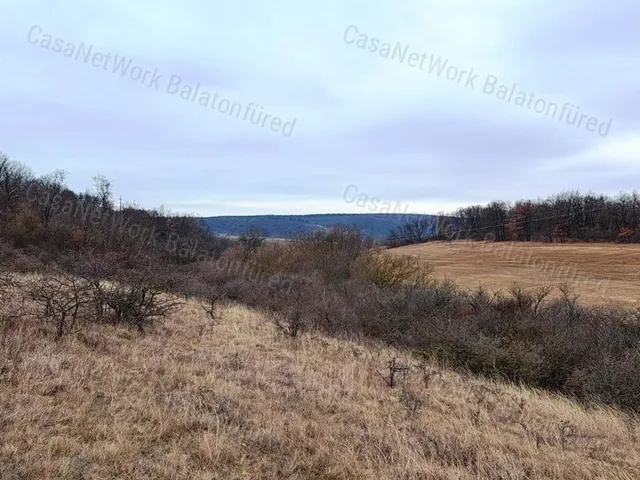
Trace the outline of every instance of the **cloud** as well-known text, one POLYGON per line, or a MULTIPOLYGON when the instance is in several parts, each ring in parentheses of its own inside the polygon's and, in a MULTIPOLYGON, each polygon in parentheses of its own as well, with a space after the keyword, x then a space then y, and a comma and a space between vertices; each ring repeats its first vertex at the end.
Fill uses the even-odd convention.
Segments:
POLYGON ((635 23, 640 7, 629 0, 606 4, 595 0, 558 2, 525 0, 521 2, 453 0, 446 2, 408 0, 402 3, 328 0, 318 4, 279 0, 270 3, 190 1, 68 1, 22 0, 0 5, 0 61, 11 70, 0 78, 0 149, 44 173, 59 167, 68 170, 70 186, 83 190, 97 172, 111 179, 117 194, 151 208, 160 205, 202 214, 300 213, 349 211, 340 197, 346 185, 355 183, 371 196, 421 205, 420 212, 491 200, 542 196, 573 188, 611 193, 638 185, 637 153, 640 136, 638 48, 640 39, 635 23), (95 51, 112 52, 163 74, 163 92, 28 43, 27 34, 33 24, 68 42, 93 44, 95 51), (244 105, 251 103, 284 120, 297 119, 291 139, 165 93, 171 75, 244 105), (461 70, 473 69, 480 76, 474 89, 345 43, 343 36, 348 25, 356 25, 359 32, 445 61, 461 70), (602 122, 612 119, 607 137, 571 126, 481 92, 488 74, 557 105, 571 104, 602 122))

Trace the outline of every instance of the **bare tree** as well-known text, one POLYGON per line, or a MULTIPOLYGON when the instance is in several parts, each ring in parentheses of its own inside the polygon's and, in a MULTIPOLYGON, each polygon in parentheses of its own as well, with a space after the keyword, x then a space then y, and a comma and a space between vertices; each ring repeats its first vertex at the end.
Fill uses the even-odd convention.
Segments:
POLYGON ((36 200, 36 209, 44 227, 45 231, 49 230, 51 221, 61 206, 62 198, 61 194, 66 188, 64 183, 66 176, 66 171, 58 169, 43 177, 38 181, 39 185, 38 196, 36 200))
POLYGON ((95 194, 98 199, 100 207, 103 211, 108 211, 114 209, 113 199, 112 186, 110 181, 103 175, 97 175, 93 177, 95 190, 96 192, 95 194))
POLYGON ((54 271, 34 281, 29 289, 29 293, 37 308, 37 315, 41 321, 54 325, 57 339, 62 337, 66 333, 70 333, 81 319, 86 318, 86 312, 84 308, 92 302, 91 287, 85 280, 61 271, 54 271))
POLYGON ((28 182, 33 176, 29 168, 22 164, 12 161, 4 154, 0 152, 0 220, 8 221, 10 213, 16 209, 25 190, 28 182))
POLYGON ((170 280, 153 271, 149 268, 141 268, 128 276, 124 276, 121 281, 114 282, 109 285, 102 285, 100 299, 104 304, 108 313, 106 319, 114 323, 119 323, 136 327, 140 332, 144 332, 144 327, 152 325, 156 319, 165 317, 176 310, 183 303, 165 292, 171 290, 170 280))

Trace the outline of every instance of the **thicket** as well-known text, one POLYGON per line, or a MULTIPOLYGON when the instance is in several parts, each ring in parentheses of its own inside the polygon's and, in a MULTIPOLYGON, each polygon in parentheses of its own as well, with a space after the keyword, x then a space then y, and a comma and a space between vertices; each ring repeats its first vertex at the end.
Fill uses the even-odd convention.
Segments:
POLYGON ((65 188, 60 172, 35 179, 24 166, 0 159, 0 342, 16 332, 25 321, 34 322, 59 339, 91 322, 122 323, 145 332, 179 305, 179 298, 197 298, 214 321, 219 302, 236 301, 268 311, 282 331, 292 337, 313 329, 344 337, 371 337, 398 347, 408 348, 421 356, 485 376, 502 378, 572 395, 583 400, 602 402, 640 411, 640 311, 617 308, 586 308, 562 285, 559 299, 550 299, 551 287, 528 291, 516 288, 505 294, 479 290, 470 292, 461 290, 451 282, 433 280, 429 266, 378 249, 357 230, 341 228, 302 236, 287 243, 264 242, 260 232, 247 232, 240 244, 211 234, 195 219, 113 205, 108 180, 98 176, 93 191, 79 195, 65 188))
POLYGON ((373 337, 394 346, 411 349, 419 356, 480 375, 508 380, 567 394, 588 402, 601 402, 640 411, 640 378, 636 374, 640 364, 640 310, 608 307, 587 307, 579 304, 579 298, 564 284, 527 290, 515 286, 507 293, 493 292, 480 288, 474 291, 463 291, 450 281, 437 281, 430 276, 430 268, 407 258, 393 257, 387 252, 373 249, 358 232, 346 229, 335 229, 329 232, 314 234, 281 244, 268 244, 253 253, 249 261, 268 272, 277 272, 295 279, 290 290, 277 290, 264 283, 256 284, 243 279, 230 281, 198 264, 193 265, 192 284, 183 287, 197 291, 213 286, 228 298, 272 312, 283 332, 293 337, 306 330, 320 330, 329 334, 348 338, 373 337))

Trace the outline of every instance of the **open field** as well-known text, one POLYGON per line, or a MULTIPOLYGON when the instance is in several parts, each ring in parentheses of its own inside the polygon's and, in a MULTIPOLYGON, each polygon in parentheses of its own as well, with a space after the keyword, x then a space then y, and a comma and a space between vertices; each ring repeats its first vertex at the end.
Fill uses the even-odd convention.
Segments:
POLYGON ((611 408, 588 410, 566 398, 499 383, 472 379, 429 365, 382 346, 305 334, 295 339, 287 338, 261 314, 239 306, 225 307, 217 321, 211 320, 194 301, 146 336, 118 327, 97 326, 55 342, 28 328, 2 338, 0 352, 0 479, 146 479, 471 479, 640 479, 640 451, 637 447, 638 421, 611 408), (387 362, 393 358, 412 369, 399 377, 395 389, 386 386, 387 362))
POLYGON ((491 242, 434 242, 406 246, 389 250, 394 253, 415 256, 435 266, 435 275, 439 278, 450 278, 464 288, 474 288, 481 285, 499 290, 507 290, 515 283, 529 288, 546 284, 557 285, 566 281, 580 297, 579 301, 586 304, 614 303, 640 308, 640 245, 598 244, 560 244, 517 242, 492 243, 491 242))

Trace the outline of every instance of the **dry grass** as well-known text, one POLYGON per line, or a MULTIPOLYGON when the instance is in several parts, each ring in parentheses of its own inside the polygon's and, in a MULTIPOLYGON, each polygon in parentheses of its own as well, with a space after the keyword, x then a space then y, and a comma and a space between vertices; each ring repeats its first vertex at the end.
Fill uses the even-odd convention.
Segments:
POLYGON ((588 410, 566 399, 517 387, 471 379, 427 365, 419 368, 417 360, 373 343, 368 345, 307 334, 293 340, 285 337, 260 314, 237 306, 224 309, 219 319, 213 322, 195 301, 190 303, 155 331, 145 336, 115 327, 99 326, 56 343, 29 327, 2 338, 0 345, 0 477, 4 479, 211 479, 216 478, 355 479, 640 479, 640 452, 635 421, 612 409, 588 410), (399 375, 397 387, 389 389, 384 379, 387 362, 393 358, 412 369, 399 375))
POLYGON ((566 281, 580 297, 580 302, 591 305, 604 303, 640 307, 640 245, 594 244, 558 244, 519 242, 489 243, 483 242, 461 242, 435 242, 407 246, 389 250, 394 253, 417 256, 435 267, 435 276, 439 278, 451 278, 462 287, 474 288, 480 285, 499 290, 508 290, 515 282, 524 287, 533 287, 546 284, 557 285, 566 281))

